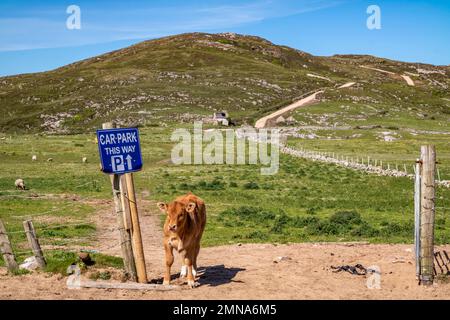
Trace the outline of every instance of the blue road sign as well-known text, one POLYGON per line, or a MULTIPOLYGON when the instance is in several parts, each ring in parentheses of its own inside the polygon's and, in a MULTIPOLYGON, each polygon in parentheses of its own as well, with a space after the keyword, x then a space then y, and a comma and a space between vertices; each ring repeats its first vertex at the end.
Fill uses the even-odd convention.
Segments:
POLYGON ((142 159, 140 147, 139 133, 137 128, 121 128, 117 129, 111 129, 97 130, 97 135, 100 158, 103 172, 110 174, 121 174, 138 171, 142 169, 142 159))

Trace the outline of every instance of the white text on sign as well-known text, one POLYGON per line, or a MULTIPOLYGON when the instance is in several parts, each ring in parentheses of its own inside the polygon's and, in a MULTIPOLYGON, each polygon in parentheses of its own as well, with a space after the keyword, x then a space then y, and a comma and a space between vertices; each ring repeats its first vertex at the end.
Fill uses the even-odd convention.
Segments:
POLYGON ((137 143, 137 137, 136 132, 127 132, 125 133, 112 133, 100 135, 100 143, 102 146, 110 144, 114 144, 133 143, 137 143))

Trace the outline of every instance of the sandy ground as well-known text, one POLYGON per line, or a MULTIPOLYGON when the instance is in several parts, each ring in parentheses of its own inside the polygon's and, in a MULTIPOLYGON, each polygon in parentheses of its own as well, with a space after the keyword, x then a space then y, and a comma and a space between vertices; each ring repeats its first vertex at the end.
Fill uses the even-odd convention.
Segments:
MULTIPOLYGON (((391 75, 397 75, 394 73, 389 71, 376 68, 365 66, 359 66, 366 69, 374 70, 383 73, 391 75)), ((409 86, 415 86, 415 84, 411 77, 406 75, 400 75, 406 82, 409 86)))
POLYGON ((401 75, 402 78, 406 81, 409 86, 415 86, 415 84, 413 80, 412 81, 411 77, 405 75, 401 75))
POLYGON ((267 122, 273 120, 274 120, 279 117, 300 107, 306 106, 311 104, 317 102, 317 95, 321 93, 323 93, 323 91, 318 91, 302 99, 291 104, 264 117, 257 120, 255 124, 255 128, 259 129, 264 128, 267 126, 267 122))
MULTIPOLYGON (((430 287, 418 286, 415 275, 412 245, 398 245, 351 243, 306 243, 281 245, 265 244, 250 244, 222 246, 202 249, 200 253, 199 262, 201 276, 198 280, 200 286, 189 290, 183 280, 176 279, 172 283, 181 285, 182 290, 164 292, 105 289, 89 289, 69 290, 66 286, 67 277, 38 273, 22 276, 9 276, 4 268, 0 268, 0 299, 450 299, 450 283, 438 283, 430 287), (366 276, 352 275, 346 272, 334 273, 330 265, 353 265, 358 263, 366 266, 378 266, 381 273, 380 289, 368 289, 366 276), (278 261, 277 257, 288 257, 282 261, 278 261)), ((148 201, 141 201, 141 220, 149 281, 160 283, 164 268, 164 255, 161 243, 162 235, 155 205, 148 201)), ((118 240, 115 219, 108 206, 104 206, 96 217, 100 241, 95 247, 102 252, 112 254, 119 254, 118 240)), ((176 260, 172 273, 175 279, 180 268, 180 261, 176 260)), ((450 252, 450 245, 436 249, 444 249, 450 252)))
POLYGON ((351 87, 357 83, 355 82, 350 82, 346 83, 338 87, 338 89, 347 88, 351 87))

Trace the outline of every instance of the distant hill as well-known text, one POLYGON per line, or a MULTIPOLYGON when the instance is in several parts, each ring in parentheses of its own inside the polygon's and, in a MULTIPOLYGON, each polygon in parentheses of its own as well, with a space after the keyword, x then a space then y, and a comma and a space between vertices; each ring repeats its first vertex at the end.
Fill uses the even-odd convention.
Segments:
POLYGON ((102 122, 115 120, 124 125, 160 126, 176 122, 186 122, 211 116, 214 111, 227 110, 236 122, 253 124, 256 119, 292 101, 306 93, 322 88, 327 88, 324 99, 339 99, 341 95, 369 96, 385 105, 392 103, 405 107, 422 106, 428 114, 449 114, 449 103, 450 67, 401 62, 363 55, 337 55, 330 57, 318 57, 289 47, 276 45, 262 38, 228 33, 218 34, 190 33, 147 41, 119 50, 68 65, 53 71, 0 78, 0 132, 50 132, 65 133, 86 132, 99 127, 102 122), (337 91, 337 87, 348 82, 358 82, 358 87, 353 91, 337 91), (413 80, 415 86, 409 86, 401 75, 406 75, 413 80))

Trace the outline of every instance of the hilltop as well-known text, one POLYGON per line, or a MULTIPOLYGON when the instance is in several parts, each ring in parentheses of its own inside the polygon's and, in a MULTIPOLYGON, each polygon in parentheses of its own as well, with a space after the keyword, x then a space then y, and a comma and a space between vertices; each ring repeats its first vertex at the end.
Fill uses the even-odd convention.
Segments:
POLYGON ((344 99, 372 104, 381 111, 393 104, 402 111, 410 112, 413 119, 432 117, 438 120, 448 120, 449 104, 450 67, 414 63, 407 63, 362 55, 337 55, 329 57, 318 57, 289 47, 276 45, 262 38, 228 33, 220 34, 191 33, 147 41, 119 50, 71 64, 52 71, 0 78, 0 109, 3 115, 0 121, 0 132, 42 132, 65 133, 87 132, 96 128, 104 121, 115 120, 121 125, 134 126, 163 126, 173 123, 187 122, 208 117, 215 111, 227 110, 238 124, 247 123, 253 125, 255 120, 295 100, 306 93, 325 88, 323 100, 336 101, 344 99), (349 82, 357 82, 353 88, 339 91, 335 88, 349 82), (402 76, 407 76, 414 82, 414 86, 409 85, 402 76))

